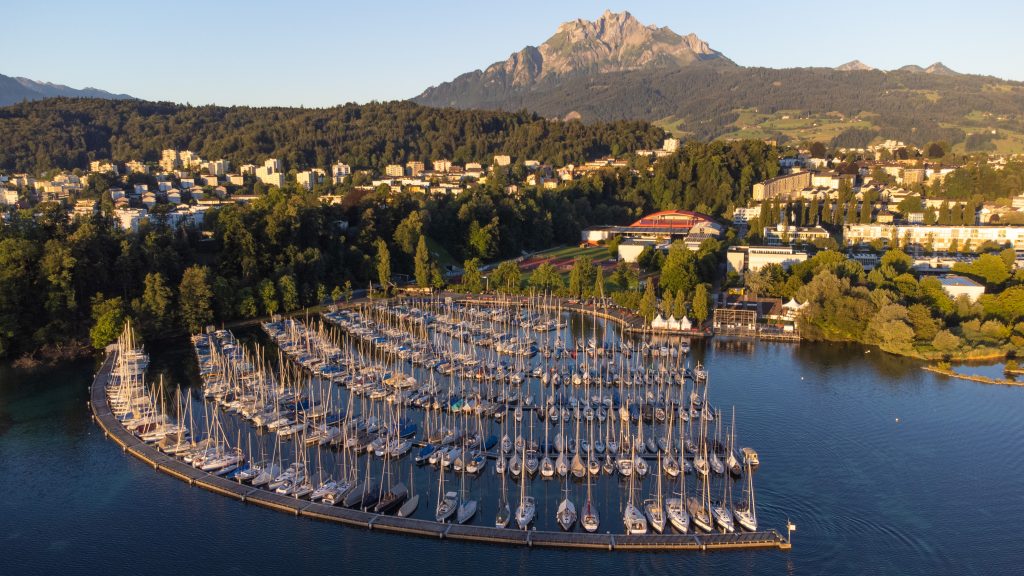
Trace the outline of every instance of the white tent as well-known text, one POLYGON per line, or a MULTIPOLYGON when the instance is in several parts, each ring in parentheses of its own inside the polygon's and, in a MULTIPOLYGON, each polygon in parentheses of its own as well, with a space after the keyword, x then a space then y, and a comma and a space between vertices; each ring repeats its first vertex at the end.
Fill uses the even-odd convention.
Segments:
POLYGON ((688 331, 692 329, 692 322, 685 315, 678 323, 678 329, 684 331, 688 331))
POLYGON ((668 323, 659 313, 651 323, 651 327, 655 329, 664 329, 668 327, 668 323))

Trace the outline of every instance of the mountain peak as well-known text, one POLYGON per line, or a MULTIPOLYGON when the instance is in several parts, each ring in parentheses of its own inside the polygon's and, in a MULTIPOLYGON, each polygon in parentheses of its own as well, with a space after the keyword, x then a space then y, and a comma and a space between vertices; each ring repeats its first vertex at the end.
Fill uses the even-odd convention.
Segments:
POLYGON ((643 24, 627 11, 615 12, 607 10, 595 20, 578 19, 565 22, 558 26, 554 34, 538 47, 528 46, 510 56, 504 61, 495 63, 483 70, 465 74, 452 81, 426 90, 417 100, 446 104, 450 102, 448 95, 456 93, 469 86, 482 90, 496 93, 509 88, 529 87, 551 78, 584 75, 591 75, 654 68, 677 69, 705 60, 734 64, 693 33, 682 37, 668 28, 643 24))
POLYGON ((835 70, 842 71, 870 71, 875 69, 857 59, 853 60, 843 64, 839 66, 835 67, 835 70))
POLYGON ((942 62, 936 62, 924 69, 924 73, 939 75, 961 75, 957 72, 944 65, 942 62))

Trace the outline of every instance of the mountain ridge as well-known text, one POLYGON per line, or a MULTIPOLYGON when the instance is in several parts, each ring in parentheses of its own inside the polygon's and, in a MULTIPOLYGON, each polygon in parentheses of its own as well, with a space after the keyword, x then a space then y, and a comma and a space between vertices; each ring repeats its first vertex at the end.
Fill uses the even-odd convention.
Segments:
POLYGON ((23 77, 13 77, 0 74, 0 106, 5 106, 27 100, 31 101, 47 98, 61 97, 84 98, 119 99, 134 99, 130 95, 113 93, 93 87, 87 87, 80 89, 72 88, 65 85, 48 82, 38 81, 23 77))
POLYGON ((939 61, 927 67, 909 65, 893 70, 879 70, 857 60, 835 67, 772 68, 740 66, 692 33, 684 37, 666 28, 642 24, 628 13, 605 12, 595 22, 578 19, 562 24, 541 46, 528 46, 503 61, 430 87, 410 100, 421 105, 473 109, 529 110, 546 117, 590 121, 641 120, 653 121, 680 136, 711 139, 720 137, 782 139, 790 137, 823 139, 844 146, 862 146, 871 141, 893 139, 922 144, 937 140, 983 146, 997 146, 980 140, 978 134, 990 133, 989 141, 1011 138, 1013 147, 1024 149, 1024 83, 953 71, 939 61))

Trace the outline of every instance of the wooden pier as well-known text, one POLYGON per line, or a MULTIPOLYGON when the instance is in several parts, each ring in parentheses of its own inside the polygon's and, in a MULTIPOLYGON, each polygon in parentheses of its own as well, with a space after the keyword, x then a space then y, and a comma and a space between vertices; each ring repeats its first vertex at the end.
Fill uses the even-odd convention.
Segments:
POLYGON ((414 518, 402 518, 312 502, 245 485, 195 468, 148 445, 122 427, 108 406, 106 389, 118 352, 111 348, 90 389, 90 406, 95 419, 106 436, 118 444, 124 451, 158 470, 192 485, 244 502, 294 515, 377 531, 445 539, 460 540, 519 546, 642 551, 761 549, 770 548, 790 550, 790 542, 776 530, 729 534, 654 534, 642 535, 502 529, 491 526, 449 524, 414 518))

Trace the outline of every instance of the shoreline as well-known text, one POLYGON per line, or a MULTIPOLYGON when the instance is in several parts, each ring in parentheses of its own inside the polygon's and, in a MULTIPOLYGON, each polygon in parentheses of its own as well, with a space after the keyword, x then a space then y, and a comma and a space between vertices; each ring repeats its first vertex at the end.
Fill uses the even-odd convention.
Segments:
POLYGON ((963 380, 989 384, 1011 386, 1024 387, 1024 382, 1021 382, 1012 380, 991 378, 986 376, 965 374, 957 372, 951 368, 944 368, 934 365, 927 365, 922 367, 923 370, 934 373, 963 380))

